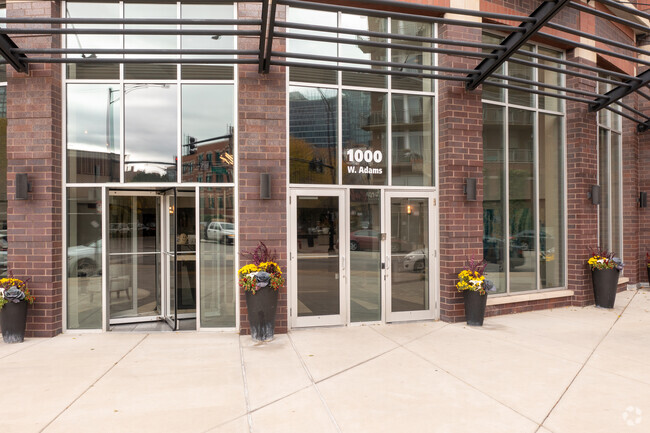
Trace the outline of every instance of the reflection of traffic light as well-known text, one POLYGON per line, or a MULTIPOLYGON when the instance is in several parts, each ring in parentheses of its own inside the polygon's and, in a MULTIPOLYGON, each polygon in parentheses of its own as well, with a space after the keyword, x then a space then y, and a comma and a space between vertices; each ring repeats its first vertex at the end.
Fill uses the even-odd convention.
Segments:
POLYGON ((309 163, 309 170, 318 173, 323 173, 323 162, 321 158, 313 158, 309 163))
POLYGON ((197 147, 195 143, 196 143, 196 138, 191 136, 188 136, 188 142, 189 150, 189 154, 195 154, 197 151, 197 147))

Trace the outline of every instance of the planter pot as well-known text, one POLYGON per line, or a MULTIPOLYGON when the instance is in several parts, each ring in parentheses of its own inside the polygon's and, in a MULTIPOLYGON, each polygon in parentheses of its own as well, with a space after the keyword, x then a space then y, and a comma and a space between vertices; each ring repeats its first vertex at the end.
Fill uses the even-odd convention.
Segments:
POLYGON ((8 302, 0 311, 0 326, 2 329, 2 335, 4 343, 16 343, 23 342, 25 333, 27 313, 27 302, 22 302, 16 303, 8 302))
POLYGON ((648 281, 650 284, 650 267, 648 267, 646 266, 648 277, 648 281))
POLYGON ((482 326, 483 324, 485 313, 487 298, 487 293, 482 295, 477 291, 465 290, 463 292, 465 308, 466 319, 468 326, 482 326))
POLYGON ((273 339, 274 335, 274 329, 278 292, 273 290, 268 286, 257 291, 255 295, 248 291, 245 292, 248 314, 248 320, 250 327, 253 340, 262 341, 269 341, 273 339))
POLYGON ((597 306, 604 308, 613 308, 614 306, 616 294, 619 275, 619 271, 616 269, 605 269, 601 270, 592 270, 592 280, 596 307, 597 306))

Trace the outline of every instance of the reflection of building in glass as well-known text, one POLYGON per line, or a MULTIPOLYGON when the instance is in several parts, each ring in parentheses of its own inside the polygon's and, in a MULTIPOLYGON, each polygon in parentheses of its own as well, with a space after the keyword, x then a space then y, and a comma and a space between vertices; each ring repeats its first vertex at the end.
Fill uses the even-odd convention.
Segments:
POLYGON ((230 134, 222 137, 199 141, 193 141, 192 137, 189 137, 188 144, 184 146, 182 164, 182 182, 201 182, 205 183, 216 182, 233 182, 233 175, 234 155, 232 135, 232 127, 230 134))
POLYGON ((68 149, 68 158, 69 164, 74 166, 67 168, 71 171, 75 173, 75 181, 81 183, 112 182, 119 181, 120 165, 120 155, 116 153, 109 153, 103 152, 68 149))

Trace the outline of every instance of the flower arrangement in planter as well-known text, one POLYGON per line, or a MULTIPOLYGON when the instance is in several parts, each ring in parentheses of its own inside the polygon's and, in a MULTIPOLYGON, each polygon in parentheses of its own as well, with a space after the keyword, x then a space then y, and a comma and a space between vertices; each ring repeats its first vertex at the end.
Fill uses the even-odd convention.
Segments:
POLYGON ((238 272, 239 285, 245 292, 248 314, 248 319, 253 339, 259 341, 273 340, 278 291, 285 283, 281 268, 276 262, 275 253, 270 251, 261 241, 253 252, 246 252, 241 254, 252 262, 240 268, 238 272))
POLYGON ((27 280, 24 281, 13 277, 11 271, 8 277, 0 279, 0 326, 2 329, 3 342, 8 343, 12 343, 23 342, 25 333, 27 313, 27 306, 34 303, 35 298, 30 292, 27 287, 27 280))
POLYGON ((617 286, 620 272, 624 266, 622 260, 613 253, 599 247, 591 250, 591 256, 587 262, 590 267, 592 274, 592 281, 596 306, 604 308, 613 308, 615 301, 617 286))
POLYGON ((488 263, 484 260, 478 261, 472 256, 467 262, 464 268, 458 275, 459 280, 456 284, 457 290, 463 293, 464 299, 467 324, 471 326, 482 326, 483 324, 487 299, 487 292, 492 291, 494 287, 493 283, 485 278, 485 269, 488 263))

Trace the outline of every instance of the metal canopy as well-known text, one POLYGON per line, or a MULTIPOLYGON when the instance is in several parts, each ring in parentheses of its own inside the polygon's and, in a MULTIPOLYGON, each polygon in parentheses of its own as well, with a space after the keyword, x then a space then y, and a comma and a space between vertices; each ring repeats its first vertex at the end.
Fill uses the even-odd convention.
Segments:
MULTIPOLYGON (((261 3, 259 19, 40 18, 0 18, 0 55, 17 71, 27 73, 31 63, 110 64, 120 63, 247 64, 257 64, 259 73, 269 73, 272 66, 306 66, 317 69, 419 78, 461 81, 470 91, 487 82, 492 86, 528 92, 587 104, 591 112, 606 109, 637 122, 639 131, 650 130, 650 116, 622 99, 634 94, 650 101, 650 96, 644 92, 650 82, 650 51, 636 41, 627 39, 623 33, 619 39, 583 32, 562 24, 563 13, 592 14, 597 29, 606 21, 627 28, 641 40, 650 33, 650 13, 638 10, 629 3, 623 4, 613 0, 596 0, 590 4, 575 0, 546 0, 528 14, 514 15, 386 0, 337 0, 333 3, 322 0, 239 0, 234 3, 261 3), (169 49, 77 48, 21 49, 11 38, 20 35, 130 35, 211 36, 214 40, 226 35, 259 39, 258 49, 169 49), (435 36, 395 34, 389 29, 364 29, 330 26, 320 22, 294 22, 281 17, 278 5, 315 11, 338 13, 364 17, 411 21, 479 29, 502 38, 500 44, 439 38, 435 36), (291 51, 292 41, 304 41, 341 47, 356 46, 366 54, 374 50, 420 52, 420 56, 449 55, 476 62, 476 67, 440 67, 435 61, 430 64, 386 57, 376 60, 342 54, 343 49, 334 49, 335 53, 291 51), (591 52, 598 61, 594 63, 561 59, 528 50, 526 46, 528 41, 543 41, 569 53, 574 49, 591 52), (505 62, 560 74, 562 86, 496 72, 505 62), (590 80, 594 91, 585 88, 573 89, 566 85, 566 76, 590 80), (634 64, 635 75, 615 68, 616 58, 634 64), (289 51, 272 50, 275 38, 289 41, 289 51), (601 93, 599 84, 606 84, 611 90, 601 93)), ((216 0, 208 3, 230 3, 234 1, 216 0)))

